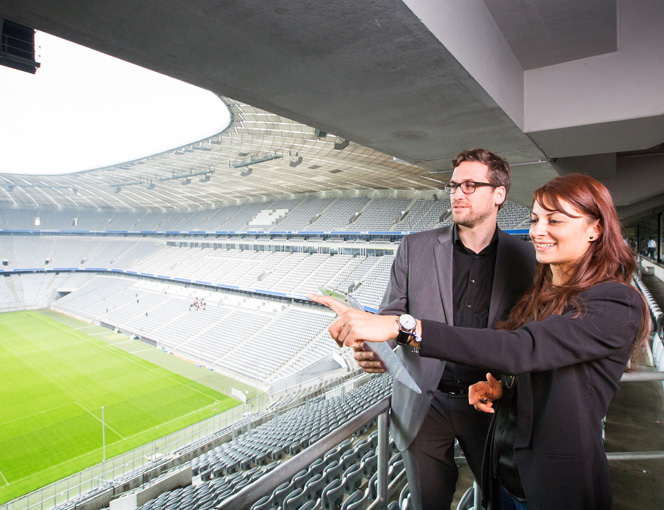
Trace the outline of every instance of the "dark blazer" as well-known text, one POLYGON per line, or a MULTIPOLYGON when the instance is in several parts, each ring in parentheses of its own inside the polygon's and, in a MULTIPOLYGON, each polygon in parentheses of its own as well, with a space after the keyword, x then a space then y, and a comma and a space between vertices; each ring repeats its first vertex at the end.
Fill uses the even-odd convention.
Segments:
MULTIPOLYGON (((419 319, 427 319, 449 324, 453 324, 453 305, 452 286, 453 226, 448 226, 405 236, 400 246, 391 269, 391 278, 379 312, 386 315, 397 315, 408 313, 419 319)), ((409 446, 418 432, 428 411, 445 366, 445 361, 420 357, 409 349, 399 348, 397 354, 422 390, 421 396, 395 381, 392 399, 391 433, 398 448, 403 451, 409 446)), ((498 243, 488 323, 492 324, 497 320, 504 319, 525 290, 532 284, 535 264, 534 250, 531 245, 510 235, 498 230, 498 243)))
MULTIPOLYGON (((531 322, 514 331, 498 331, 451 327, 428 320, 422 322, 422 347, 420 355, 485 366, 508 374, 525 374, 518 377, 517 424, 514 449, 515 458, 529 507, 533 510, 586 510, 611 508, 611 496, 608 465, 602 442, 601 422, 615 393, 634 344, 641 318, 643 300, 636 290, 626 285, 612 282, 597 285, 579 295, 581 314, 575 318, 576 309, 535 322, 531 322)), ((485 494, 494 494, 491 477, 483 480, 485 494)))

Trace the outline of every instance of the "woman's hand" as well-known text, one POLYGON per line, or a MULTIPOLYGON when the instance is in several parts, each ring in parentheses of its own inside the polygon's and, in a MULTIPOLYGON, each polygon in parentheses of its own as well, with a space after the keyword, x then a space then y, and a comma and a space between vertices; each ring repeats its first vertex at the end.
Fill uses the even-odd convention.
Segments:
POLYGON ((311 300, 327 306, 339 316, 328 329, 332 337, 339 346, 345 345, 355 350, 359 348, 364 341, 379 342, 396 338, 399 332, 398 316, 383 316, 357 310, 345 305, 332 297, 312 294, 307 296, 311 300))
POLYGON ((501 382, 493 377, 491 373, 486 373, 487 381, 482 381, 474 384, 469 387, 469 404, 474 406, 477 410, 488 413, 494 413, 493 405, 493 401, 502 398, 503 394, 503 390, 501 382))

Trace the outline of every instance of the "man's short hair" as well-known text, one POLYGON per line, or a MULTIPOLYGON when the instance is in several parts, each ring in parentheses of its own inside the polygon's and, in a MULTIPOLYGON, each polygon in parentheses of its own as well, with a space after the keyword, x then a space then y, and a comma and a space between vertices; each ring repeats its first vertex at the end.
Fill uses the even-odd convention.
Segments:
POLYGON ((478 148, 462 151, 452 161, 452 168, 454 169, 465 161, 475 161, 485 164, 488 168, 488 179, 491 184, 505 187, 506 193, 509 192, 511 181, 511 173, 509 164, 506 160, 495 154, 485 149, 478 148))

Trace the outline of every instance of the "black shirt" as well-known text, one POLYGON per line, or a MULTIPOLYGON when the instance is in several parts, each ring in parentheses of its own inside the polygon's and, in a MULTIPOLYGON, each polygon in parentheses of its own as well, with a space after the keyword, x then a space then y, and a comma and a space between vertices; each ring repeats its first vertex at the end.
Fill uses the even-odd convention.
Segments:
MULTIPOLYGON (((497 227, 488 246, 478 253, 466 248, 458 234, 457 225, 453 230, 453 316, 454 326, 485 328, 489 326, 488 321, 489 309, 494 276, 498 237, 497 227)), ((440 387, 456 386, 465 389, 471 384, 485 379, 486 373, 484 369, 455 364, 448 361, 442 375, 440 387)))

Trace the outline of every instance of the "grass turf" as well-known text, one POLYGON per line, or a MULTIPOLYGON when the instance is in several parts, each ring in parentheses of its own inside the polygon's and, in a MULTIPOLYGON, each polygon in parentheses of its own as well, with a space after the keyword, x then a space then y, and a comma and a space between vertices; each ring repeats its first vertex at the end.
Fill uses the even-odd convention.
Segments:
POLYGON ((237 405, 238 401, 64 325, 37 312, 0 313, 0 502, 4 502, 102 461, 102 432, 101 407, 104 406, 105 441, 107 459, 237 405))

